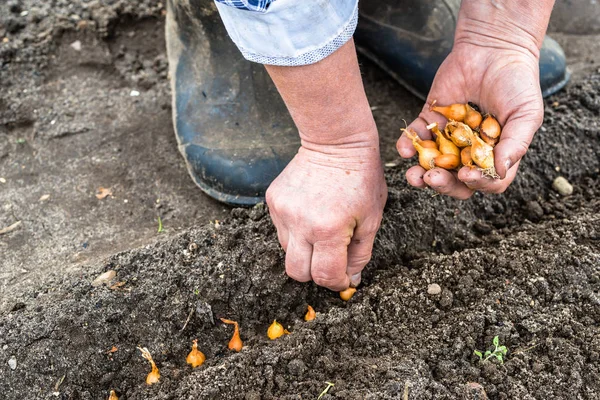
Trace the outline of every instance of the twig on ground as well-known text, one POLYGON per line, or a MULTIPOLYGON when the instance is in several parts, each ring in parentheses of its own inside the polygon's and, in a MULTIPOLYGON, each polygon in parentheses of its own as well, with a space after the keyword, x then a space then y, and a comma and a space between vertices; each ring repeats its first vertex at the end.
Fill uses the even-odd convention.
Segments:
POLYGON ((194 309, 192 308, 183 326, 180 331, 180 334, 186 328, 189 322, 190 321, 194 311, 194 309))
POLYGON ((20 226, 22 222, 21 221, 17 221, 11 225, 2 229, 0 229, 0 235, 9 233, 11 232, 20 226))

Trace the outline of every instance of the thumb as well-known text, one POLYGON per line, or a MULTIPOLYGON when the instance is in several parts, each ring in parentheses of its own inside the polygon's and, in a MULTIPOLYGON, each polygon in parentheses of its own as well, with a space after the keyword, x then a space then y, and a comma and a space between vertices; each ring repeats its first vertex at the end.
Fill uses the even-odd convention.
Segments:
POLYGON ((350 285, 355 287, 359 285, 361 281, 361 273, 364 268, 371 259, 376 230, 374 231, 358 226, 355 230, 354 234, 348 247, 348 254, 347 273, 350 279, 350 285))
POLYGON ((500 140, 494 149, 496 173, 504 180, 509 169, 513 166, 525 155, 536 132, 541 126, 543 119, 543 112, 537 113, 537 111, 520 117, 510 118, 503 128, 501 133, 500 140))

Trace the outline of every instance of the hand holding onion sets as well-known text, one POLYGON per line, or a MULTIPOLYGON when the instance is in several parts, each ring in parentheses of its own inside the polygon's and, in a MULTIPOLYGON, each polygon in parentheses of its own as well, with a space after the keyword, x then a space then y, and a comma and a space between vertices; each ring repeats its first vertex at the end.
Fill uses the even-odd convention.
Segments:
POLYGON ((429 140, 423 140, 410 128, 405 129, 407 136, 412 142, 419 155, 419 163, 426 171, 437 167, 449 170, 455 170, 465 166, 480 169, 483 175, 493 178, 499 178, 494 166, 494 147, 500 139, 501 129, 499 122, 490 114, 482 115, 477 106, 469 103, 465 104, 458 103, 447 106, 437 106, 435 101, 430 105, 430 109, 446 117, 448 122, 442 131, 436 122, 426 126, 435 136, 435 141, 429 140))

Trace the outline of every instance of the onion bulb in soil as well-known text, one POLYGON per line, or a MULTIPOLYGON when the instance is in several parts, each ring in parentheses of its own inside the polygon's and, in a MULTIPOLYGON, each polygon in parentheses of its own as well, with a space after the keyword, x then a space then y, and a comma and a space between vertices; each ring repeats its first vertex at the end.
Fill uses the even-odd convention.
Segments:
POLYGON ((434 123, 427 126, 427 129, 430 129, 436 136, 436 143, 440 152, 444 155, 452 155, 459 156, 460 152, 459 148, 450 140, 446 137, 444 133, 438 129, 437 123, 434 123))
POLYGON ((484 176, 499 178, 496 172, 494 165, 494 160, 493 147, 484 142, 480 137, 474 136, 473 139, 473 143, 471 147, 471 156, 474 163, 481 168, 484 176))
POLYGON ((463 122, 468 125, 471 129, 477 129, 480 125, 483 119, 482 115, 468 104, 466 104, 466 114, 463 122))
POLYGON ((228 344, 228 348, 231 350, 237 351, 238 352, 242 350, 243 344, 240 336, 238 323, 235 321, 230 320, 222 318, 221 317, 221 321, 226 324, 229 324, 234 325, 234 332, 232 337, 229 343, 228 344))
POLYGON ((412 141, 415 148, 419 154, 419 163, 424 169, 429 170, 434 168, 434 158, 442 154, 439 150, 434 148, 426 148, 421 145, 418 140, 418 136, 415 132, 407 130, 407 135, 412 141))
POLYGON ((495 139, 499 137, 501 133, 501 128, 498 122, 493 116, 488 114, 481 123, 480 128, 480 132, 485 135, 492 139, 495 139))
POLYGON ((267 331, 267 335, 269 339, 274 340, 284 335, 285 334, 289 334, 289 332, 283 328, 283 327, 280 323, 275 320, 274 320, 272 324, 269 327, 267 331))
POLYGON ((192 366, 192 368, 195 368, 202 365, 204 362, 206 358, 204 354, 200 351, 198 349, 197 343, 197 339, 196 339, 194 340, 193 341, 192 349, 191 351, 186 358, 186 362, 192 366))
POLYGON ((108 400, 119 400, 119 398, 114 390, 110 390, 110 394, 108 400))
POLYGON ((447 106, 436 106, 436 99, 430 104, 430 110, 437 112, 445 117, 449 120, 453 120, 461 122, 463 121, 467 113, 467 108, 465 104, 454 104, 447 106))
POLYGON ((314 309, 309 305, 308 304, 307 311, 304 317, 305 321, 311 321, 315 319, 316 317, 316 313, 314 309))
POLYGON ((445 169, 450 170, 458 168, 460 165, 460 156, 453 154, 442 154, 434 159, 434 163, 436 167, 444 168, 445 169))
POLYGON ((469 126, 463 123, 456 121, 450 121, 446 126, 446 130, 450 138, 455 145, 460 148, 466 147, 471 145, 471 141, 474 134, 469 126))
POLYGON ((356 293, 357 289, 352 287, 349 287, 349 288, 345 290, 340 292, 340 298, 345 301, 349 301, 354 295, 356 293))
POLYGON ((471 166, 473 165, 473 161, 471 155, 471 146, 470 146, 463 148, 461 151, 461 163, 465 166, 471 166))
POLYGON ((137 347, 141 352, 142 353, 142 357, 149 361, 151 365, 151 372, 147 375, 146 380, 147 385, 151 385, 158 382, 160 378, 160 374, 158 369, 150 353, 147 348, 137 347))

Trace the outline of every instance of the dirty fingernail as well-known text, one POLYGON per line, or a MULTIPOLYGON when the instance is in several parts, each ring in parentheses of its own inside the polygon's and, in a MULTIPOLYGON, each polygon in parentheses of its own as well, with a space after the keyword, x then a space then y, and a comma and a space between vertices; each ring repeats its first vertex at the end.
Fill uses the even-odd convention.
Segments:
POLYGON ((512 165, 512 161, 509 159, 508 158, 505 162, 505 166, 507 173, 508 171, 511 167, 512 165))
POLYGON ((356 273, 358 274, 353 275, 350 280, 350 285, 353 287, 355 287, 359 285, 361 281, 361 273, 356 273))

